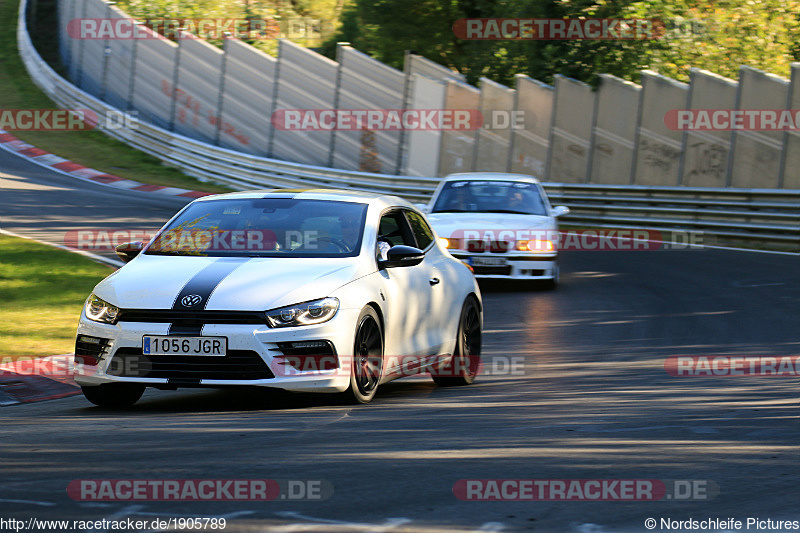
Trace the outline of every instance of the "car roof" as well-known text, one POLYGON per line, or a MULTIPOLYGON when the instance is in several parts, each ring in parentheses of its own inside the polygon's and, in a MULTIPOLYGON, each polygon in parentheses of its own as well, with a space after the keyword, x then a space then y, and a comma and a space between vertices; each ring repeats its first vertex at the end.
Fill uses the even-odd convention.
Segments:
POLYGON ((446 176, 442 181, 518 181, 532 183, 539 183, 538 179, 530 175, 510 173, 492 172, 466 172, 464 173, 457 173, 446 176))
POLYGON ((407 201, 395 196, 366 191, 335 189, 311 188, 309 189, 268 189, 252 190, 220 194, 202 197, 195 201, 205 201, 223 199, 249 199, 272 198, 286 198, 324 200, 398 206, 413 207, 413 205, 407 201))

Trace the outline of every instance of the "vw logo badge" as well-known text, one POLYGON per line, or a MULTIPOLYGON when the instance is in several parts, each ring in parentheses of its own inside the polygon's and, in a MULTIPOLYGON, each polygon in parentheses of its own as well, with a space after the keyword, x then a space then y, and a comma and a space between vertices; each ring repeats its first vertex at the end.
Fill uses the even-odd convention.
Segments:
POLYGON ((181 304, 185 307, 192 307, 198 304, 202 301, 202 297, 196 294, 185 295, 181 300, 181 304))

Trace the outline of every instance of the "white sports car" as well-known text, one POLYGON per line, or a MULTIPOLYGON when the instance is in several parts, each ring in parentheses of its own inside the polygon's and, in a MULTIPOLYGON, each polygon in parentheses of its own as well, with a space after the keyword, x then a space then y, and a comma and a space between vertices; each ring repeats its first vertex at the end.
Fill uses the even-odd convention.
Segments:
POLYGON ((130 262, 97 285, 82 311, 76 339, 76 380, 89 401, 103 406, 125 406, 135 404, 146 388, 261 386, 295 391, 340 393, 354 402, 369 403, 380 384, 405 375, 430 372, 437 383, 444 385, 470 384, 478 371, 483 317, 481 295, 471 269, 448 253, 416 207, 394 196, 328 190, 277 190, 234 193, 201 198, 185 206, 148 244, 128 243, 117 248, 118 255, 130 262))
POLYGON ((475 276, 481 278, 511 279, 537 281, 554 289, 559 280, 558 251, 558 217, 568 213, 569 209, 563 206, 551 207, 546 194, 538 180, 530 176, 504 173, 460 173, 447 176, 438 186, 429 204, 423 208, 435 230, 444 240, 445 245, 453 256, 473 266, 475 276))

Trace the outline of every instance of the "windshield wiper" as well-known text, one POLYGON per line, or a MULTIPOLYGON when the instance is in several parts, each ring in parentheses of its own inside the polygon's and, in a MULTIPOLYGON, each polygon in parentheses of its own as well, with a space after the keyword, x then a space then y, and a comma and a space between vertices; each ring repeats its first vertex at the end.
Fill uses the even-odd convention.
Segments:
POLYGON ((492 210, 487 210, 482 212, 491 213, 498 213, 515 214, 519 214, 530 215, 534 213, 532 213, 519 211, 515 210, 501 209, 496 209, 492 210))

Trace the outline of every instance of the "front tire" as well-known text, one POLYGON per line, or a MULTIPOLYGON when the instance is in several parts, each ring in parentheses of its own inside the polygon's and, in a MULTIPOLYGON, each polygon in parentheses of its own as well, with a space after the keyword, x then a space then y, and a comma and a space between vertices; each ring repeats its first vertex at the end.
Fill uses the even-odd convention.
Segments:
POLYGON ((81 386, 82 391, 87 400, 98 406, 105 407, 120 408, 129 407, 136 403, 142 396, 146 387, 142 385, 127 383, 109 383, 96 386, 81 386))
POLYGON ((472 384, 480 369, 481 362, 480 358, 482 337, 479 306, 473 297, 469 297, 464 303, 460 317, 455 350, 451 359, 431 375, 436 385, 445 386, 459 386, 472 384))
POLYGON ((368 306, 364 308, 358 318, 355 336, 351 368, 350 386, 343 394, 345 400, 349 403, 363 404, 368 403, 374 398, 383 374, 383 333, 378 315, 372 307, 368 306))

